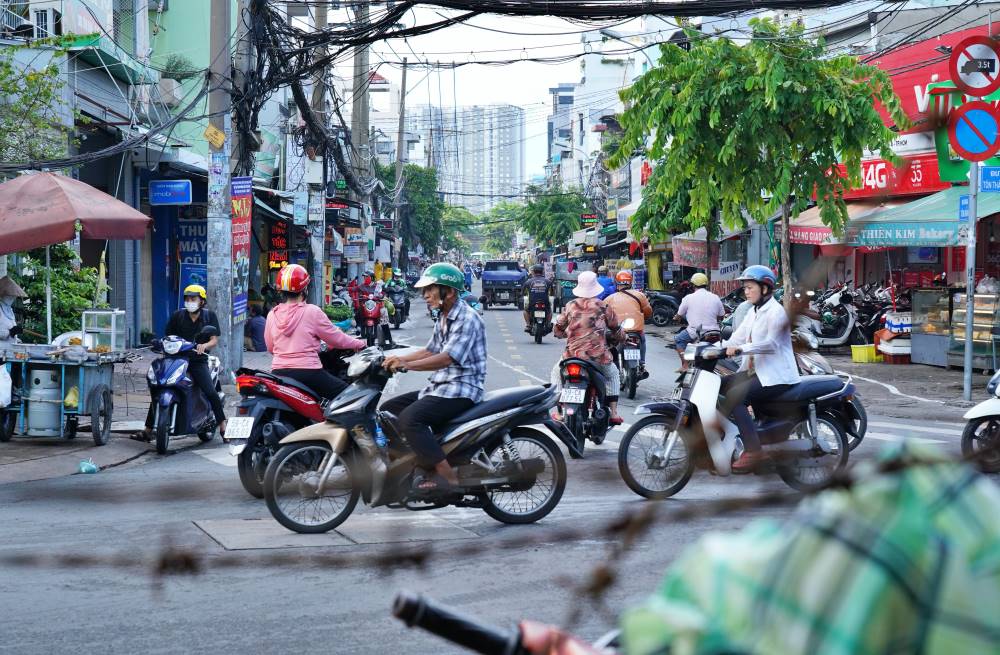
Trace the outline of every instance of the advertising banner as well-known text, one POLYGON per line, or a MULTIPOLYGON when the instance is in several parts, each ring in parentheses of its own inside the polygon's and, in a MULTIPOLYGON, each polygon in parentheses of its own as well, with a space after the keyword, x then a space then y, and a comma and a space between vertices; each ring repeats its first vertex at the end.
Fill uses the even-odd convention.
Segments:
POLYGON ((188 263, 182 262, 180 265, 177 302, 177 309, 182 308, 184 303, 183 290, 189 285, 196 284, 207 288, 208 284, 207 277, 207 265, 198 263, 188 263))
POLYGON ((176 224, 176 233, 175 237, 177 261, 182 264, 186 263, 207 265, 207 219, 179 219, 176 224))
POLYGON ((955 222, 919 223, 867 223, 862 226, 849 226, 847 232, 847 244, 852 246, 885 247, 904 247, 927 246, 942 247, 964 245, 968 232, 968 226, 960 224, 955 222))
POLYGON ((253 201, 252 190, 252 177, 232 177, 231 186, 232 220, 232 313, 234 322, 241 322, 247 318, 248 306, 248 293, 250 258, 251 221, 253 201))

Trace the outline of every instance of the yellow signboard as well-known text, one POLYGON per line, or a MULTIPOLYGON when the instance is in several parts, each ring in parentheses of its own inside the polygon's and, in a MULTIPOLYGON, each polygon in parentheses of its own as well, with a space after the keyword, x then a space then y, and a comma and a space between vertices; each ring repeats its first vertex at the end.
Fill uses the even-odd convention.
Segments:
POLYGON ((205 137, 213 148, 220 149, 225 145, 225 133, 217 128, 213 125, 209 124, 204 133, 205 137))

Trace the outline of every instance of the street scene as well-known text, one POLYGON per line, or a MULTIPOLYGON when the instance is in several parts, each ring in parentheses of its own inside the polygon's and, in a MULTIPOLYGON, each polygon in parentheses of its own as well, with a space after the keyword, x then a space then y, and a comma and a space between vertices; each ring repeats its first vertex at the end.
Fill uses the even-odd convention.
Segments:
POLYGON ((416 653, 591 655, 602 653, 1000 653, 1000 527, 995 508, 1000 499, 1000 249, 994 236, 1000 212, 1000 36, 991 3, 846 0, 540 3, 523 1, 333 2, 314 0, 0 0, 0 594, 5 652, 416 653))

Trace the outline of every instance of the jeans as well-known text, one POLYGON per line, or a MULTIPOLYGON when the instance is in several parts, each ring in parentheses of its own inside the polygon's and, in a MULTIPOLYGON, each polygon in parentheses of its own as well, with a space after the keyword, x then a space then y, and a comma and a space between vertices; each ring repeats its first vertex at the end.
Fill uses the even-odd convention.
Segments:
POLYGON ((310 388, 320 397, 327 400, 336 398, 348 385, 324 369, 292 369, 284 368, 271 370, 273 374, 290 378, 310 388))
MULTIPOLYGON (((605 378, 606 386, 606 402, 618 402, 621 386, 619 369, 613 362, 605 365, 590 362, 591 364, 601 371, 605 378)), ((557 362, 554 366, 550 373, 550 381, 554 387, 561 387, 562 383, 561 376, 561 362, 557 362)))
POLYGON ((722 379, 720 394, 724 396, 722 404, 722 410, 726 416, 731 416, 736 424, 745 449, 749 452, 757 452, 761 450, 761 446, 754 419, 749 413, 748 406, 755 402, 765 400, 773 395, 782 393, 794 385, 786 384, 763 387, 756 374, 745 371, 741 371, 722 379))
POLYGON ((674 336, 675 349, 682 353, 686 348, 687 344, 688 345, 696 338, 691 336, 687 328, 684 328, 674 336))
MULTIPOLYGON (((212 410, 217 424, 221 424, 226 418, 222 402, 217 393, 208 366, 208 359, 191 359, 188 364, 187 374, 207 398, 212 410)), ((147 415, 145 424, 147 428, 152 428, 154 406, 151 402, 147 415)))
POLYGON ((430 470, 445 459, 445 454, 434 433, 453 419, 471 408, 475 404, 470 398, 445 398, 428 395, 418 399, 419 392, 415 391, 400 395, 384 402, 379 409, 397 416, 398 429, 414 452, 421 467, 430 470))

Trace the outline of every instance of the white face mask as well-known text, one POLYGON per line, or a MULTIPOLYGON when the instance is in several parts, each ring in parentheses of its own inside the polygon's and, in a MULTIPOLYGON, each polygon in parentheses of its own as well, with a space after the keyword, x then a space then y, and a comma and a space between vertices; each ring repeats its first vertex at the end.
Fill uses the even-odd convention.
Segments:
POLYGON ((184 304, 186 310, 190 313, 195 313, 199 311, 201 307, 200 301, 194 300, 196 301, 186 301, 184 304))

